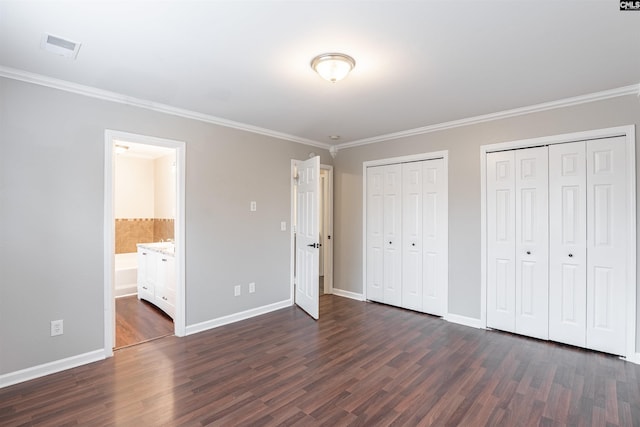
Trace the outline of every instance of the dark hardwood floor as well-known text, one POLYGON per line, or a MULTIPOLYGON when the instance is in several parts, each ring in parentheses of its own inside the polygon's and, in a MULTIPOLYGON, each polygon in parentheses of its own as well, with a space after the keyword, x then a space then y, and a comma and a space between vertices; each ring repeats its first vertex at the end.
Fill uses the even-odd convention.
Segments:
POLYGON ((142 300, 138 300, 137 296, 133 295, 116 299, 116 349, 174 334, 174 325, 172 319, 159 309, 149 302, 142 300))
POLYGON ((0 426, 36 425, 133 426, 340 425, 369 426, 386 425, 517 426, 521 425, 640 426, 640 367, 611 356, 507 334, 464 327, 429 316, 390 307, 327 295, 321 298, 321 318, 317 322, 293 307, 183 338, 172 336, 119 350, 112 358, 0 390, 0 426))

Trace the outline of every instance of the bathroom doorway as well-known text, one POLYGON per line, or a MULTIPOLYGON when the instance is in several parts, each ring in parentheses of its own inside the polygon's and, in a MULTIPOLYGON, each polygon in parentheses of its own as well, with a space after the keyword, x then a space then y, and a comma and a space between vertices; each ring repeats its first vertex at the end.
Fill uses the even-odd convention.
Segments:
POLYGON ((105 165, 105 349, 112 355, 112 350, 125 347, 169 335, 184 336, 184 238, 184 143, 139 135, 106 130, 105 165))

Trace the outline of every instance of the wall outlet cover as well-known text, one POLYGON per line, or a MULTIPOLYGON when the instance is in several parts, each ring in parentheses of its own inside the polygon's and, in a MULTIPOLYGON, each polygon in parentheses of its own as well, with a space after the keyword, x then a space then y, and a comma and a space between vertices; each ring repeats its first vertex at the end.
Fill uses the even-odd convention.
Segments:
POLYGON ((54 336, 63 335, 63 320, 53 320, 50 325, 51 327, 51 336, 54 336))
POLYGON ((250 284, 249 282, 249 293, 255 293, 255 282, 251 282, 250 284))
POLYGON ((241 295, 241 287, 240 285, 236 285, 234 288, 234 296, 236 296, 236 297, 241 295))

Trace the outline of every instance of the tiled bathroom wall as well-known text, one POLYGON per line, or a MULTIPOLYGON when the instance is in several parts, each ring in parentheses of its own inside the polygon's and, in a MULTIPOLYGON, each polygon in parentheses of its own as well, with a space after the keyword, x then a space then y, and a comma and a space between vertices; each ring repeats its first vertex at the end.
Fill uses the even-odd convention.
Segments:
POLYGON ((158 242, 162 240, 174 239, 174 219, 136 218, 119 218, 115 220, 115 254, 137 252, 136 243, 142 243, 158 242))

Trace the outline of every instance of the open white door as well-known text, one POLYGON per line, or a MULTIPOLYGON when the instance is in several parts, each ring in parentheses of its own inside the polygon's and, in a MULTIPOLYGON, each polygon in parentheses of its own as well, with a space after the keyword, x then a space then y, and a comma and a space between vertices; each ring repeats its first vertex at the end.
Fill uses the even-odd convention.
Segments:
POLYGON ((319 224, 320 168, 320 157, 316 156, 306 161, 295 161, 297 179, 296 190, 296 230, 295 283, 295 303, 315 319, 319 318, 319 224))

